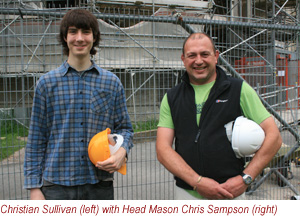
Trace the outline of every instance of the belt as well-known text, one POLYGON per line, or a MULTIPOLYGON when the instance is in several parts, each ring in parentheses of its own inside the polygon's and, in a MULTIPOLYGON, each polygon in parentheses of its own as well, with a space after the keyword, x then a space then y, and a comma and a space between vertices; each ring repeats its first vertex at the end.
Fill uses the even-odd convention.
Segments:
POLYGON ((113 185, 113 181, 112 180, 110 181, 101 180, 101 182, 100 180, 98 184, 105 187, 108 187, 113 185))

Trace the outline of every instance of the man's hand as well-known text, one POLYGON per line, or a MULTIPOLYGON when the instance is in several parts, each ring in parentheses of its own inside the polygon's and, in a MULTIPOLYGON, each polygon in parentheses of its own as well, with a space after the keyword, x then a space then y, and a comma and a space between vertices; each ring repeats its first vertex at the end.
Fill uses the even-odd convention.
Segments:
POLYGON ((221 184, 221 187, 225 189, 232 194, 233 194, 234 198, 239 196, 245 192, 248 186, 245 184, 243 180, 241 175, 240 175, 233 177, 227 180, 225 183, 221 184))
POLYGON ((200 182, 196 184, 196 189, 199 194, 204 197, 208 199, 220 199, 218 200, 227 199, 231 199, 235 196, 234 195, 224 188, 224 187, 214 180, 206 177, 203 177, 200 182))
POLYGON ((115 154, 111 155, 107 160, 101 162, 97 162, 96 167, 101 170, 108 171, 106 172, 112 173, 120 169, 125 162, 126 164, 126 150, 122 147, 120 147, 115 154))
POLYGON ((30 192, 30 200, 45 200, 45 198, 42 192, 39 188, 33 188, 35 189, 31 189, 30 192))

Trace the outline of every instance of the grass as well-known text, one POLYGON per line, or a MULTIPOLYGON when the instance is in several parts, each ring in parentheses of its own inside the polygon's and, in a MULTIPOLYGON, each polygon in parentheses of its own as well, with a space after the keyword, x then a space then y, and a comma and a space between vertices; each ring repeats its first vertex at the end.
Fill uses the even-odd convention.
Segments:
POLYGON ((26 145, 26 141, 23 139, 22 139, 15 135, 9 134, 5 137, 1 138, 0 147, 0 160, 6 159, 7 158, 15 152, 19 150, 25 146, 26 145))
POLYGON ((142 121, 135 123, 133 123, 133 128, 134 132, 139 132, 152 130, 157 129, 158 120, 152 120, 148 121, 142 121))
POLYGON ((28 129, 24 127, 16 122, 10 117, 7 115, 0 117, 0 126, 1 130, 0 135, 1 138, 0 143, 0 160, 2 160, 8 157, 25 146, 26 145, 26 141, 24 137, 28 137, 28 129))

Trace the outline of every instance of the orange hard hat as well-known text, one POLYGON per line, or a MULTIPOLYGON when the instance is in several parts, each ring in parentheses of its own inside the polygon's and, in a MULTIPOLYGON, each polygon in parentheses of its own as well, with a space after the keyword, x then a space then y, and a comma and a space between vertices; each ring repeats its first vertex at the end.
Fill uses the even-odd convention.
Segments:
MULTIPOLYGON (((100 132, 93 137, 89 143, 88 150, 88 154, 91 161, 95 166, 98 161, 103 161, 109 158, 112 152, 112 154, 117 151, 115 150, 111 151, 113 147, 113 146, 109 144, 108 136, 111 132, 110 128, 107 128, 107 129, 101 132, 100 132)), ((126 163, 117 171, 120 173, 124 175, 126 175, 126 163)), ((118 146, 122 145, 123 140, 121 143, 118 143, 118 146)))

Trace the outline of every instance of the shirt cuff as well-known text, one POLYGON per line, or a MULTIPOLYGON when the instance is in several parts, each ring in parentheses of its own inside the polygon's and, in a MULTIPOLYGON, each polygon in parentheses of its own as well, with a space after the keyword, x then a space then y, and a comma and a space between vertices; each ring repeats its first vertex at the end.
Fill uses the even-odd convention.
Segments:
POLYGON ((24 180, 24 189, 40 188, 41 188, 43 184, 42 179, 41 177, 33 176, 31 177, 25 177, 24 180))

